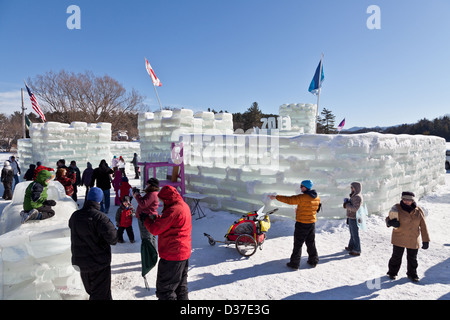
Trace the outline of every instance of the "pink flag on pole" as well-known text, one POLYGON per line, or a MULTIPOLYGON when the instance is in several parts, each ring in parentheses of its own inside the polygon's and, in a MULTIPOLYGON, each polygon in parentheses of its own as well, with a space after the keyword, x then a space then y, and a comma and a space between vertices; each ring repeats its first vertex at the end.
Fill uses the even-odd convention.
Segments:
POLYGON ((154 86, 161 86, 161 82, 156 76, 151 66, 146 58, 145 57, 146 64, 146 68, 148 73, 152 79, 154 86))
POLYGON ((337 129, 339 133, 343 128, 345 124, 345 117, 338 126, 337 129))

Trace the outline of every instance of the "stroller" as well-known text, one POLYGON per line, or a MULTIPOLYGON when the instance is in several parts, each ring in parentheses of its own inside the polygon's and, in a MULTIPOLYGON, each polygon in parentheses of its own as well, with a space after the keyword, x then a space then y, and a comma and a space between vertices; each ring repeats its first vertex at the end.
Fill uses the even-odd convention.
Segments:
POLYGON ((262 245, 266 237, 266 233, 270 227, 270 220, 269 215, 277 211, 279 209, 275 209, 263 214, 264 206, 257 211, 250 212, 244 215, 238 220, 231 225, 225 237, 225 241, 219 241, 214 239, 213 237, 206 233, 203 234, 208 238, 209 245, 213 246, 217 243, 224 243, 228 245, 234 243, 238 252, 244 256, 249 256, 253 255, 258 247, 262 250, 262 245))

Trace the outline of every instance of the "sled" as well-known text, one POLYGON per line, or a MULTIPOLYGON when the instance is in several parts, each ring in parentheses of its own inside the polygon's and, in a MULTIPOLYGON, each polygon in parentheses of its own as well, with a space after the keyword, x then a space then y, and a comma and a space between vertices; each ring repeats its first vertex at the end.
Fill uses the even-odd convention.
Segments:
POLYGON ((364 206, 360 206, 360 207, 356 213, 356 217, 358 228, 362 230, 363 231, 367 231, 367 225, 368 211, 366 206, 364 203, 364 206))
POLYGON ((228 230, 224 241, 215 240, 211 235, 204 233, 204 236, 208 238, 209 245, 213 246, 217 243, 223 243, 228 245, 235 244, 237 251, 244 256, 252 256, 258 247, 262 251, 262 245, 266 238, 266 233, 270 228, 270 220, 269 215, 277 211, 277 208, 263 214, 264 206, 257 211, 250 212, 244 215, 238 220, 233 223, 228 230))

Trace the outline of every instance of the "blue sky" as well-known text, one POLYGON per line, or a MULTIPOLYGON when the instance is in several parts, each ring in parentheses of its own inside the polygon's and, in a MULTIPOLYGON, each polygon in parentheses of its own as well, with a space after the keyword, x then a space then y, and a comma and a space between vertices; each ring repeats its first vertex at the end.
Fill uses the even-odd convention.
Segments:
MULTIPOLYGON (((263 112, 277 114, 279 106, 285 103, 316 103, 316 97, 307 90, 323 51, 325 80, 320 98, 320 110, 325 107, 335 113, 337 124, 346 117, 346 128, 357 126, 384 126, 415 122, 424 118, 432 119, 450 113, 450 62, 450 0, 417 1, 413 0, 340 0, 305 1, 297 0, 167 0, 94 1, 76 0, 64 1, 0 0, 0 112, 8 114, 21 109, 20 90, 23 80, 51 70, 81 72, 90 71, 99 76, 107 74, 116 79, 129 91, 133 88, 146 97, 145 102, 151 111, 159 109, 152 83, 145 69, 144 56, 148 59, 162 83, 157 92, 164 106, 191 108, 195 111, 211 108, 233 112, 245 112, 255 100, 263 112), (65 24, 70 15, 66 11, 71 4, 79 6, 81 13, 81 30, 69 30, 65 24), (371 15, 365 11, 371 5, 380 6, 380 29, 370 30, 365 24, 371 15)), ((31 110, 29 99, 25 96, 26 107, 31 110)))

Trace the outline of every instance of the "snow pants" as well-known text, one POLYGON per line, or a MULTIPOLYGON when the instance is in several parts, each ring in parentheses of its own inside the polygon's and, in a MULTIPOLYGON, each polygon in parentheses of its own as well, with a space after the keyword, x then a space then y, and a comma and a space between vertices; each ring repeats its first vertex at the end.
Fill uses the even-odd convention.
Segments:
POLYGON ((117 233, 119 242, 123 242, 124 241, 123 236, 125 229, 130 241, 134 242, 135 238, 134 236, 134 232, 132 226, 128 226, 130 227, 118 227, 117 233))
POLYGON ((164 259, 160 259, 158 265, 157 277, 156 286, 156 294, 159 300, 188 300, 188 292, 187 281, 189 260, 177 261, 169 261, 164 259))
POLYGON ((296 222, 295 226, 294 237, 294 244, 293 251, 290 258, 290 263, 295 266, 300 266, 301 253, 303 244, 305 243, 307 248, 308 258, 308 263, 313 265, 317 264, 319 260, 318 255, 315 244, 315 223, 307 224, 299 222, 296 222))
POLYGON ((13 193, 12 192, 12 180, 11 182, 7 182, 3 183, 4 188, 4 192, 2 197, 3 197, 4 200, 12 200, 13 193))
POLYGON ((89 272, 80 272, 81 278, 86 291, 89 295, 91 300, 112 300, 111 289, 111 265, 97 271, 89 272))
MULTIPOLYGON (((400 269, 405 248, 393 245, 393 252, 388 264, 389 269, 387 273, 392 276, 397 276, 399 269, 400 269)), ((417 270, 418 264, 417 259, 418 249, 412 249, 406 248, 407 252, 407 275, 413 277, 417 277, 417 270)))

